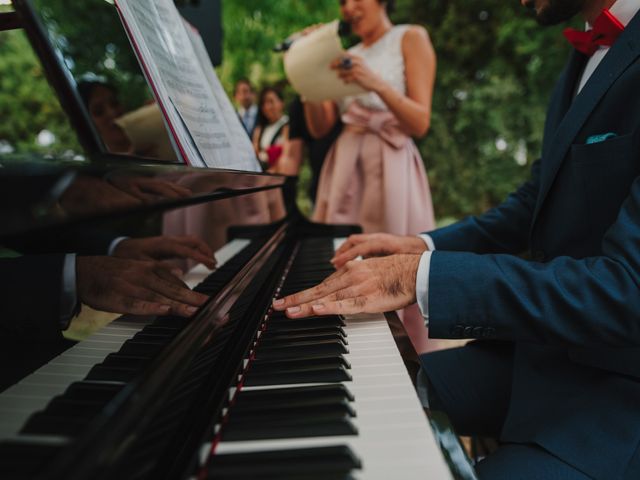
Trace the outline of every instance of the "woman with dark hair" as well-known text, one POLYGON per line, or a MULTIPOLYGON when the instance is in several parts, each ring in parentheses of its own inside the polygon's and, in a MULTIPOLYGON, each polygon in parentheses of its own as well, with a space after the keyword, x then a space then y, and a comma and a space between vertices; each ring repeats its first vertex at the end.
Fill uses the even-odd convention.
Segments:
POLYGON ((114 153, 133 153, 133 149, 131 141, 122 128, 116 124, 115 120, 121 117, 125 112, 124 108, 118 99, 117 91, 114 87, 107 83, 99 81, 85 81, 78 82, 78 91, 108 151, 114 153))
POLYGON ((253 144, 257 155, 265 169, 274 169, 282 153, 283 147, 288 138, 288 134, 289 128, 288 124, 289 120, 288 116, 284 114, 284 100, 281 91, 274 87, 269 86, 262 89, 259 96, 258 107, 258 114, 257 123, 253 133, 253 144))
MULTIPOLYGON (((385 232, 401 235, 413 235, 433 229, 435 225, 430 191, 424 165, 412 137, 423 137, 429 130, 432 98, 436 67, 435 54, 426 30, 418 25, 393 25, 388 16, 394 2, 387 0, 340 0, 341 15, 361 41, 330 65, 344 82, 357 84, 368 92, 335 102, 305 103, 305 114, 311 135, 318 138, 326 134, 340 117, 344 125, 342 132, 327 155, 321 172, 313 219, 319 222, 360 224, 366 233, 385 232)), ((405 324, 417 350, 421 352, 428 349, 424 323, 417 309, 405 315, 405 324)))

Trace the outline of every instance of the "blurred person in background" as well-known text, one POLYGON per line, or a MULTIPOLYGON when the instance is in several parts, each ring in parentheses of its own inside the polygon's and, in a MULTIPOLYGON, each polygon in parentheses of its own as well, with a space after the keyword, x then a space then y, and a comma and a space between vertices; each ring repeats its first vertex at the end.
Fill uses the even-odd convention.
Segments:
MULTIPOLYGON (((366 233, 385 232, 400 235, 413 235, 436 228, 430 191, 424 164, 412 137, 424 137, 429 129, 432 99, 436 70, 436 57, 427 32, 423 27, 415 25, 393 25, 388 15, 394 8, 393 0, 339 0, 342 19, 350 24, 351 30, 362 41, 330 65, 344 82, 358 84, 369 92, 357 96, 345 98, 338 102, 328 101, 320 103, 305 102, 305 114, 310 133, 318 138, 326 135, 341 117, 344 128, 324 161, 318 187, 313 219, 318 222, 360 224, 366 233)), ((429 343, 422 317, 414 304, 402 312, 407 332, 419 353, 436 347, 434 342, 429 343)))
POLYGON ((121 127, 116 124, 116 120, 125 114, 125 110, 122 104, 119 100, 117 90, 111 85, 105 82, 94 80, 87 80, 78 82, 78 91, 89 112, 98 132, 108 151, 112 153, 133 154, 133 146, 129 138, 121 127))
POLYGON ((255 93, 249 80, 245 78, 242 78, 237 81, 234 87, 234 97, 237 107, 237 113, 245 129, 251 138, 257 121, 258 108, 255 102, 255 93))
POLYGON ((278 164, 276 173, 293 176, 298 175, 306 152, 311 172, 311 179, 308 192, 311 202, 315 201, 320 174, 323 163, 329 150, 342 130, 342 122, 338 120, 328 134, 320 138, 314 138, 310 133, 306 123, 303 104, 298 95, 289 106, 289 138, 285 145, 283 154, 278 164))
POLYGON ((258 104, 258 114, 257 123, 253 135, 253 142, 254 148, 259 159, 265 170, 275 171, 279 160, 282 155, 283 149, 289 134, 289 117, 284 113, 285 106, 283 96, 281 92, 278 88, 271 86, 267 86, 260 92, 258 104))

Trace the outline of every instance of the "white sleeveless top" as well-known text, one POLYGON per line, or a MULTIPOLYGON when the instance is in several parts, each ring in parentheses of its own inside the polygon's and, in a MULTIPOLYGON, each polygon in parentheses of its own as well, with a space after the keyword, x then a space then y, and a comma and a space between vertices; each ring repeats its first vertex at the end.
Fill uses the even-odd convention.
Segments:
MULTIPOLYGON (((404 58, 402 51, 402 38, 410 25, 395 25, 372 45, 366 46, 360 43, 351 48, 349 52, 362 57, 368 66, 394 88, 406 95, 406 82, 404 58)), ((351 102, 356 101, 361 105, 367 108, 377 110, 388 110, 387 106, 378 95, 372 92, 359 95, 346 97, 339 102, 341 114, 346 110, 351 102)))

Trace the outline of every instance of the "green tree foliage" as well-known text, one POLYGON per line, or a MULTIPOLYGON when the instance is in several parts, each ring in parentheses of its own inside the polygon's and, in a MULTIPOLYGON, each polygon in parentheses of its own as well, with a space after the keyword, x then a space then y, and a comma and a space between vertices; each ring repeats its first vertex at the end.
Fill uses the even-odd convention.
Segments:
POLYGON ((114 86, 118 91, 118 97, 127 110, 139 107, 143 101, 152 98, 136 57, 131 48, 127 35, 122 27, 115 7, 103 0, 87 0, 73 3, 63 0, 33 0, 33 4, 47 27, 47 34, 58 55, 76 80, 91 79, 100 79, 114 86))
POLYGON ((46 80, 44 71, 34 54, 24 33, 20 31, 0 32, 0 120, 0 142, 4 145, 3 149, 10 148, 18 152, 31 152, 63 154, 67 152, 81 152, 77 139, 70 127, 68 120, 46 80), (56 142, 50 146, 41 146, 36 143, 37 136, 43 129, 55 134, 56 142))
MULTIPOLYGON (((544 28, 538 26, 527 11, 515 0, 398 0, 398 8, 392 19, 397 23, 420 23, 428 29, 439 59, 430 133, 419 143, 429 174, 438 218, 458 217, 479 212, 499 202, 528 175, 530 165, 539 154, 546 106, 551 90, 569 50, 560 33, 562 27, 544 28)), ((224 58, 218 72, 229 93, 235 80, 246 75, 258 86, 284 79, 281 55, 271 52, 272 47, 293 32, 312 24, 332 20, 339 16, 339 0, 223 0, 224 58)), ((0 32, 0 136, 0 140, 8 140, 19 150, 35 150, 34 137, 44 128, 57 136, 56 150, 80 149, 54 96, 44 80, 44 74, 22 32, 0 32)), ((122 73, 135 71, 124 37, 114 40, 104 31, 81 15, 99 16, 112 14, 111 6, 100 0, 97 9, 76 9, 77 21, 67 22, 55 32, 61 51, 74 61, 71 68, 78 75, 88 72, 106 76, 117 84, 122 73)), ((59 0, 37 0, 57 19, 68 15, 70 3, 59 0)))
POLYGON ((408 0, 401 3, 397 21, 424 24, 428 29, 438 56, 438 68, 430 133, 420 146, 430 177, 436 211, 439 217, 457 217, 480 212, 497 203, 528 176, 530 165, 540 153, 545 112, 552 87, 561 70, 570 49, 561 34, 561 27, 545 28, 538 26, 532 16, 517 1, 491 0, 433 0, 426 2, 419 0, 408 0))
POLYGON ((272 47, 293 33, 307 26, 337 18, 339 14, 338 0, 281 0, 275 1, 253 0, 223 0, 224 52, 223 63, 219 69, 222 81, 231 86, 239 77, 247 77, 257 84, 275 83, 284 77, 281 54, 272 53, 272 47))

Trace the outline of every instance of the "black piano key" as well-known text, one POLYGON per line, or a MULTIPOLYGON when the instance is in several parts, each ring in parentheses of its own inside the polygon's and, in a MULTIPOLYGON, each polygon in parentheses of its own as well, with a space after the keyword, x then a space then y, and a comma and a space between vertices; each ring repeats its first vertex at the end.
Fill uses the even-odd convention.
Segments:
POLYGON ((113 367, 102 364, 97 364, 89 372, 86 377, 87 380, 100 381, 131 382, 140 371, 140 369, 135 367, 113 367))
POLYGON ((336 401, 354 401, 354 395, 343 385, 338 384, 334 385, 327 385, 300 387, 292 387, 263 390, 241 390, 234 402, 233 409, 250 409, 265 408, 273 405, 277 406, 286 405, 290 406, 315 405, 321 405, 336 401))
POLYGON ((304 336, 300 335, 281 335, 275 336, 261 335, 258 340, 259 348, 266 346, 288 345, 294 342, 301 341, 309 342, 332 341, 340 342, 345 345, 349 345, 347 341, 342 335, 334 333, 313 333, 304 336))
POLYGON ((90 401, 98 401, 107 402, 120 392, 125 384, 95 382, 89 381, 73 382, 64 393, 65 397, 70 399, 90 401))
POLYGON ((301 479, 313 480, 318 479, 348 479, 351 471, 362 468, 361 461, 348 446, 339 445, 313 448, 225 454, 216 454, 209 460, 209 478, 216 479, 282 479, 286 480, 301 479))
POLYGON ((315 317, 311 317, 299 319, 290 319, 280 312, 278 315, 271 315, 267 322, 267 329, 273 330, 277 330, 281 328, 292 329, 304 329, 316 327, 345 327, 346 323, 343 319, 337 316, 315 317))
POLYGON ((343 338, 347 338, 349 336, 342 327, 327 327, 319 326, 311 328, 287 330, 286 328, 281 328, 277 330, 268 329, 268 324, 266 324, 265 329, 261 334, 261 339, 268 338, 274 338, 287 336, 291 338, 304 338, 310 335, 325 334, 329 334, 331 333, 339 335, 343 338))
POLYGON ((350 370, 351 364, 342 356, 315 356, 313 357, 300 357, 293 359, 252 360, 249 366, 249 374, 254 373, 262 373, 275 372, 290 369, 299 369, 312 368, 318 366, 324 367, 331 366, 342 366, 350 370))
POLYGON ((267 361, 255 360, 251 362, 248 372, 242 381, 245 386, 254 386, 277 385, 301 383, 335 383, 353 380, 348 371, 351 365, 342 357, 317 357, 313 358, 267 361))
POLYGON ((19 434, 42 435, 50 435, 70 437, 74 437, 79 434, 88 426, 89 419, 77 416, 61 415, 50 415, 43 412, 37 412, 29 418, 21 430, 19 434))
MULTIPOLYGON (((269 401, 262 403, 254 402, 233 404, 231 412, 229 415, 230 419, 237 414, 241 415, 246 414, 258 414, 275 410, 276 411, 283 409, 292 409, 309 411, 320 408, 334 406, 338 404, 351 406, 353 402, 345 397, 329 397, 311 398, 292 398, 284 399, 279 402, 273 402, 269 401)), ((345 410, 352 411, 350 410, 345 408, 345 410)))
POLYGON ((234 425, 252 423, 284 425, 303 423, 308 421, 319 422, 325 419, 331 420, 337 417, 348 416, 352 418, 356 417, 356 413, 350 402, 342 401, 310 406, 275 406, 258 410, 241 410, 235 411, 229 417, 224 428, 234 425))
POLYGON ((267 419, 247 424, 234 424, 227 427, 223 426, 222 435, 222 441, 243 441, 273 439, 283 439, 287 438, 354 435, 358 433, 357 429, 350 419, 348 414, 328 413, 315 418, 303 418, 296 422, 294 417, 288 422, 271 421, 267 419))
POLYGON ((63 396, 57 396, 52 399, 46 407, 44 411, 47 415, 56 416, 71 416, 86 419, 94 418, 104 407, 106 403, 99 401, 79 401, 67 398, 63 396))
POLYGON ((173 328, 182 329, 188 323, 188 319, 182 317, 170 316, 163 316, 159 317, 157 316, 151 324, 152 326, 173 328))
POLYGON ((149 362, 149 357, 143 356, 128 355, 120 353, 112 353, 107 356, 102 363, 102 365, 111 367, 130 368, 135 368, 139 369, 149 362))
POLYGON ((151 324, 144 327, 141 332, 147 334, 152 334, 169 335, 174 336, 182 330, 182 327, 172 326, 174 327, 168 326, 160 326, 151 324))
POLYGON ((257 374, 249 375, 244 381, 244 386, 257 386, 280 385, 292 384, 315 383, 324 383, 347 382, 352 381, 352 377, 344 367, 333 367, 331 368, 317 368, 312 370, 281 372, 257 374))
POLYGON ((156 343, 166 345, 175 335, 173 332, 169 333, 146 333, 143 329, 143 331, 136 333, 131 339, 131 340, 139 342, 156 343))
POLYGON ((122 346, 118 352, 127 355, 134 355, 147 356, 149 357, 154 356, 160 352, 166 344, 163 342, 148 342, 150 341, 140 342, 132 340, 127 340, 122 346))
POLYGON ((255 354, 255 358, 260 359, 291 358, 306 355, 337 355, 346 354, 349 352, 347 348, 341 341, 329 340, 323 340, 312 342, 300 341, 285 343, 274 345, 265 345, 258 348, 255 354))

